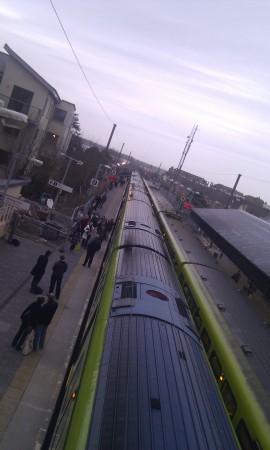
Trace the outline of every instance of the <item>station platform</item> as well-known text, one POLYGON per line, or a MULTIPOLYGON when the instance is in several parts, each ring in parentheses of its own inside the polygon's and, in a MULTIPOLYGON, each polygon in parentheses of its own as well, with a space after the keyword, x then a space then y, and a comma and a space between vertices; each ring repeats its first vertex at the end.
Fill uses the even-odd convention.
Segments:
MULTIPOLYGON (((50 418, 76 338, 106 247, 107 240, 103 242, 101 250, 96 254, 90 268, 81 266, 85 256, 84 250, 70 254, 67 248, 65 254, 68 269, 63 279, 61 295, 58 304, 58 308, 47 331, 45 346, 42 351, 32 352, 26 356, 12 348, 11 343, 20 325, 20 316, 22 312, 36 297, 29 292, 32 278, 30 272, 40 254, 44 254, 48 247, 46 242, 40 243, 18 236, 21 243, 20 247, 13 247, 3 240, 0 241, 0 282, 1 286, 0 301, 0 346, 1 356, 0 379, 0 450, 40 450, 50 418)), ((102 209, 97 212, 109 218, 115 218, 122 199, 125 187, 119 187, 108 192, 108 198, 102 209)), ((39 285, 44 288, 44 294, 48 293, 51 268, 61 254, 57 248, 51 254, 45 274, 39 285)))

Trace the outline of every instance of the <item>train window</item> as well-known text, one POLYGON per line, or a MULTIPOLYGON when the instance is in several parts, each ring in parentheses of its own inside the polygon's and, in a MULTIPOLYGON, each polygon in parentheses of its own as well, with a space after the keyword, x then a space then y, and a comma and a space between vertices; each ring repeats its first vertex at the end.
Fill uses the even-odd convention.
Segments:
POLYGON ((186 304, 179 298, 175 298, 178 309, 179 312, 181 316, 185 317, 186 319, 190 319, 189 316, 186 304))
POLYGON ((202 332, 200 338, 201 336, 201 340, 203 344, 205 350, 207 353, 211 345, 211 341, 209 336, 207 332, 204 327, 202 332))
POLYGON ((163 294, 162 293, 155 290, 147 290, 146 292, 149 296, 162 300, 167 301, 169 300, 168 297, 163 294))
POLYGON ((215 352, 212 352, 211 356, 210 357, 210 364, 212 368, 214 375, 217 381, 219 381, 221 376, 222 376, 222 367, 217 356, 215 352))
POLYGON ((202 320, 198 311, 197 311, 194 316, 194 320, 197 330, 199 331, 202 325, 202 320))
POLYGON ((185 282, 182 287, 188 304, 192 315, 194 315, 195 311, 199 311, 197 310, 199 309, 195 299, 189 287, 185 282))
POLYGON ((222 383, 221 391, 222 397, 226 407, 227 411, 231 418, 233 418, 237 408, 237 404, 231 389, 230 386, 227 381, 224 381, 223 385, 222 383))
POLYGON ((236 433, 240 444, 242 449, 247 450, 254 450, 254 447, 252 439, 249 433, 246 425, 243 419, 241 419, 238 424, 236 428, 236 433))
POLYGON ((136 283, 132 282, 124 282, 126 283, 122 283, 121 299, 122 298, 137 298, 137 287, 136 283))
POLYGON ((183 276, 182 272, 180 272, 179 277, 179 279, 181 286, 184 284, 184 274, 183 276))

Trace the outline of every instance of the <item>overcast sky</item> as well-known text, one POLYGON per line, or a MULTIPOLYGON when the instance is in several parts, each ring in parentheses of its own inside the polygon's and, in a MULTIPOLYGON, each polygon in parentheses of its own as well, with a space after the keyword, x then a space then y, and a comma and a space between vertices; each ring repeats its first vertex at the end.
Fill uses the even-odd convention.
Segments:
POLYGON ((106 145, 114 123, 117 127, 110 146, 118 150, 125 143, 123 152, 151 164, 167 169, 171 166, 177 167, 192 127, 198 124, 198 130, 182 169, 213 182, 233 186, 238 174, 243 174, 237 188, 246 195, 259 196, 270 204, 270 26, 270 1, 219 0, 218 2, 206 0, 121 0, 53 0, 53 4, 89 82, 89 86, 82 73, 49 0, 0 0, 0 52, 6 43, 24 60, 58 91, 61 98, 75 104, 84 137, 106 145))

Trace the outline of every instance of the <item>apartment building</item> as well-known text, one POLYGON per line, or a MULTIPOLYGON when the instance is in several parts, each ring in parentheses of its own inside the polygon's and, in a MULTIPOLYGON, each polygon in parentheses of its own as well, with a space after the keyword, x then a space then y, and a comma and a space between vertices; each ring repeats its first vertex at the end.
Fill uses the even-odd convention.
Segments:
MULTIPOLYGON (((42 155, 49 147, 56 146, 57 151, 65 153, 69 144, 71 136, 71 127, 75 110, 75 105, 64 100, 62 100, 56 90, 22 59, 6 44, 4 47, 6 53, 0 51, 0 98, 4 103, 4 107, 28 115, 28 124, 25 128, 21 130, 4 126, 0 120, 0 177, 4 178, 7 174, 8 168, 10 164, 12 153, 16 152, 26 156, 35 156, 42 155)), ((25 161, 21 158, 17 166, 16 170, 25 165, 25 161)))

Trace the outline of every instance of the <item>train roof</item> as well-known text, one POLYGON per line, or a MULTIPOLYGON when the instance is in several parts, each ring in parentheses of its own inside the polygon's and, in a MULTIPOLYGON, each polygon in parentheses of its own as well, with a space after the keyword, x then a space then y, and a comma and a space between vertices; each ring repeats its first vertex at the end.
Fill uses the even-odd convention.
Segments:
POLYGON ((195 209, 191 211, 191 217, 212 240, 235 264, 269 299, 270 297, 270 224, 262 220, 243 211, 226 209, 195 209))
MULTIPOLYGON (((199 263, 197 267, 198 274, 205 283, 206 288, 209 292, 214 300, 220 313, 225 320, 235 336, 238 342, 239 346, 247 357, 247 359, 265 390, 268 400, 270 396, 269 378, 270 358, 269 333, 268 321, 262 321, 255 312, 251 304, 246 301, 246 297, 239 291, 239 287, 229 282, 228 277, 219 266, 220 265, 215 263, 211 254, 205 251, 205 248, 195 235, 191 228, 187 227, 179 220, 169 216, 167 222, 176 240, 180 242, 181 247, 183 250, 183 257, 187 254, 191 261, 195 264, 199 263), (244 352, 248 348, 248 353, 244 352), (253 330, 252 334, 249 330, 253 330)), ((152 192, 158 201, 159 207, 163 210, 170 211, 171 206, 160 191, 154 190, 152 192)))

